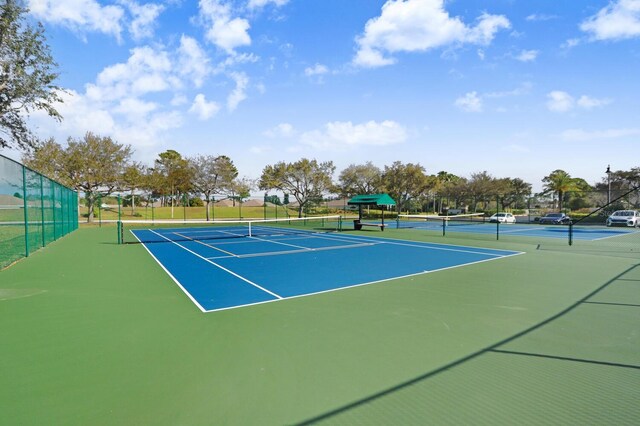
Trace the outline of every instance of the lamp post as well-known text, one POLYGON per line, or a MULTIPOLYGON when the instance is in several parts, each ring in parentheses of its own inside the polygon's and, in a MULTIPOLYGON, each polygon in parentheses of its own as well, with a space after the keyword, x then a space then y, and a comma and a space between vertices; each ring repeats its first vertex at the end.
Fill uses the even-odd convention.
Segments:
POLYGON ((610 204, 611 198, 611 188, 610 173, 611 175, 610 165, 608 165, 605 173, 607 174, 608 191, 607 194, 607 204, 610 204))

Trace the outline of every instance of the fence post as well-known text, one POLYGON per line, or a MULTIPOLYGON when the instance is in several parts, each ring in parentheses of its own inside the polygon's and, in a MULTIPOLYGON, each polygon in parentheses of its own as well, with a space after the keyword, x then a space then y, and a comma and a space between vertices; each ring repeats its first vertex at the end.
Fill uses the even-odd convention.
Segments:
POLYGON ((40 173, 39 175, 40 179, 40 191, 41 213, 41 220, 42 226, 41 224, 42 234, 42 246, 43 248, 46 244, 45 239, 45 224, 44 203, 44 194, 43 177, 40 173))
POLYGON ((26 169, 24 165, 22 165, 23 189, 22 187, 23 197, 23 206, 24 220, 25 242, 25 257, 29 257, 29 244, 28 209, 27 195, 26 180, 26 169))

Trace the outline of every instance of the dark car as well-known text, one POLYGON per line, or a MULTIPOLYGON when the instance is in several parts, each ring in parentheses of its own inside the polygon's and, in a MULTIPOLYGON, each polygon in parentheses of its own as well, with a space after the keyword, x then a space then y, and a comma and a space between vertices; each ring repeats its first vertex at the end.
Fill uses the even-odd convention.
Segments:
POLYGON ((539 219, 539 224, 552 224, 563 225, 571 223, 571 218, 564 213, 549 213, 539 219))

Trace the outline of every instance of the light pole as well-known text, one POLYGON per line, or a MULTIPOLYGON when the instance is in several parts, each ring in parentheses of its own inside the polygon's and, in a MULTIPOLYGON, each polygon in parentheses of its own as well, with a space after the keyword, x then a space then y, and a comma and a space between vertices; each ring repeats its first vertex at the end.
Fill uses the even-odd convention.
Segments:
POLYGON ((611 198, 611 188, 610 173, 611 175, 610 165, 608 165, 605 173, 607 174, 608 191, 607 194, 607 204, 610 204, 611 198))

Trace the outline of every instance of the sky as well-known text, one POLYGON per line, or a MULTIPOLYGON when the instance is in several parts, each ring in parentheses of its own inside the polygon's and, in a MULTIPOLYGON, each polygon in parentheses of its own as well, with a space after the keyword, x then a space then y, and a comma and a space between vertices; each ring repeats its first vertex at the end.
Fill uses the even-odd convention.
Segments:
MULTIPOLYGON (((590 0, 570 1, 490 0, 25 0, 31 19, 41 22, 60 73, 58 85, 65 88, 64 103, 57 106, 64 119, 60 124, 41 113, 33 113, 29 121, 40 138, 54 137, 63 146, 69 137, 80 138, 89 131, 133 147, 135 160, 151 165, 160 152, 172 148, 187 157, 198 155, 229 155, 244 178, 257 179, 266 165, 305 158, 335 162, 336 174, 349 165, 370 161, 381 168, 395 161, 420 163, 429 175, 444 171, 465 177, 484 170, 496 178, 520 178, 532 184, 535 191, 542 190, 542 178, 559 168, 592 184, 602 181, 608 164, 613 171, 640 167, 640 0, 590 0)), ((4 149, 2 153, 19 159, 19 152, 4 149)))

